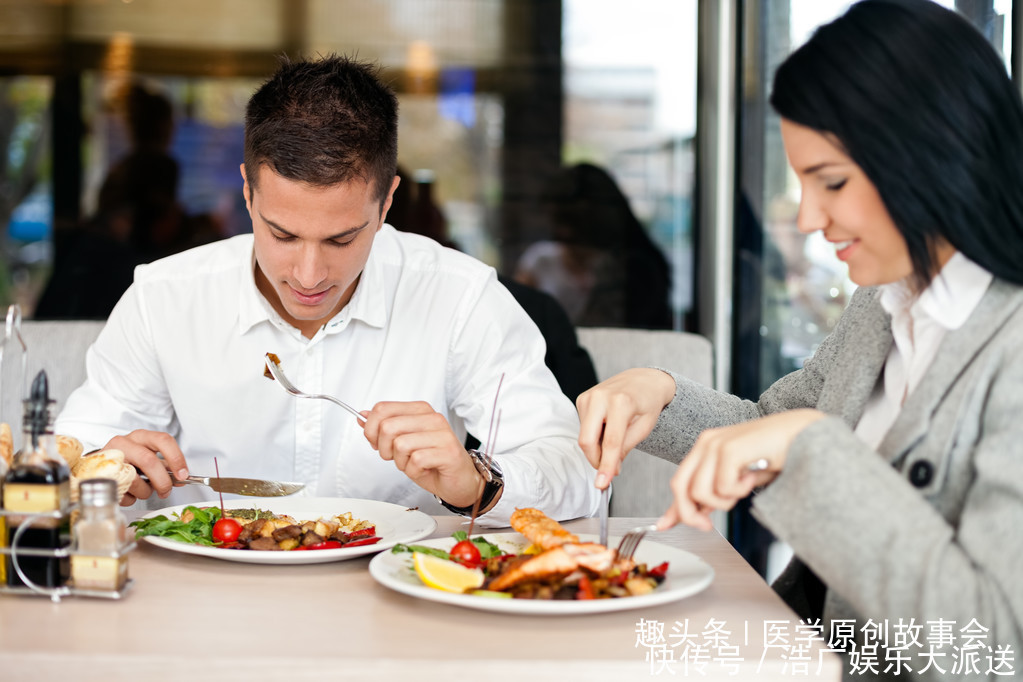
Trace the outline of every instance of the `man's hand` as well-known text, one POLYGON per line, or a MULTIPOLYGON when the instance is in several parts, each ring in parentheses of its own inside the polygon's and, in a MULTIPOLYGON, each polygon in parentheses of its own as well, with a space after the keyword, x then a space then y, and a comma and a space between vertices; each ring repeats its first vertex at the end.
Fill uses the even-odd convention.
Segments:
POLYGON ((591 465, 598 470, 595 486, 605 489, 620 471, 621 463, 628 452, 650 434, 656 424, 661 411, 674 398, 675 384, 670 374, 654 369, 639 368, 627 370, 612 377, 579 395, 575 403, 580 416, 579 444, 591 465))
POLYGON ((162 500, 169 495, 173 487, 168 471, 173 471, 176 478, 181 479, 187 478, 188 474, 187 462, 174 438, 167 433, 144 430, 136 430, 126 435, 113 437, 103 449, 118 449, 125 454, 125 462, 133 466, 148 477, 149 484, 137 476, 120 502, 121 506, 129 506, 139 499, 148 499, 154 491, 162 500))
POLYGON ((456 507, 470 506, 478 499, 483 490, 484 482, 468 454, 444 417, 424 401, 412 402, 379 402, 371 410, 362 412, 367 419, 364 429, 365 436, 372 447, 379 452, 382 459, 394 462, 395 466, 418 485, 456 507))

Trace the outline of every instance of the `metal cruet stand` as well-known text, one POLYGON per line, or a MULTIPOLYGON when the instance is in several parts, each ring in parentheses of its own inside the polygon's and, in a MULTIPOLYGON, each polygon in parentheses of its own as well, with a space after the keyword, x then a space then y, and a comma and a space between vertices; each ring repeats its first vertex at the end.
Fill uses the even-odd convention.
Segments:
MULTIPOLYGON (((33 556, 64 558, 76 555, 73 542, 65 547, 52 549, 18 548, 19 541, 25 530, 39 520, 46 519, 68 520, 78 506, 72 503, 67 510, 37 513, 9 512, 0 507, 0 523, 6 523, 6 516, 16 515, 24 519, 20 526, 8 536, 9 546, 0 547, 0 561, 6 561, 7 555, 12 558, 9 568, 14 570, 26 586, 14 587, 0 583, 0 594, 46 596, 56 603, 66 596, 82 596, 115 599, 121 599, 135 583, 130 577, 120 590, 96 590, 75 588, 72 580, 69 584, 54 588, 40 586, 29 579, 18 564, 18 557, 33 556)), ((27 363, 27 348, 21 333, 22 316, 20 306, 13 304, 7 309, 5 334, 0 344, 0 398, 5 395, 3 383, 5 352, 11 342, 16 341, 21 350, 20 375, 16 385, 20 396, 23 392, 27 363)), ((135 540, 129 540, 109 556, 116 559, 129 553, 136 548, 135 540)))

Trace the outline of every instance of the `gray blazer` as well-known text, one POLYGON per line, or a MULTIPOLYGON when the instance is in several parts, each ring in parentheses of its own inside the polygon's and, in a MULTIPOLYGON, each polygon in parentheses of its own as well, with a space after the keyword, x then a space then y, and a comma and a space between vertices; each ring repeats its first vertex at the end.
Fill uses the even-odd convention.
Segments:
MULTIPOLYGON (((952 680, 955 648, 935 648, 934 662, 947 672, 943 675, 933 666, 923 675, 916 674, 928 665, 928 621, 953 621, 954 647, 966 642, 963 628, 987 627, 985 649, 978 651, 981 678, 997 648, 1011 647, 1012 670, 1023 666, 1023 353, 1023 288, 995 279, 964 327, 947 334, 925 376, 911 395, 876 452, 853 433, 893 343, 889 316, 881 309, 877 288, 859 288, 836 328, 801 369, 775 382, 756 403, 716 392, 676 375, 676 397, 664 410, 652 434, 637 447, 677 463, 705 428, 738 422, 789 409, 811 406, 831 415, 809 426, 792 442, 783 472, 753 499, 754 516, 793 548, 796 558, 774 585, 799 612, 808 566, 827 586, 823 621, 825 637, 831 621, 855 619, 860 647, 865 622, 887 623, 892 641, 898 621, 924 626, 918 642, 903 652, 913 675, 903 669, 900 678, 952 680)), ((879 647, 877 674, 849 675, 849 679, 880 679, 896 652, 879 647)))

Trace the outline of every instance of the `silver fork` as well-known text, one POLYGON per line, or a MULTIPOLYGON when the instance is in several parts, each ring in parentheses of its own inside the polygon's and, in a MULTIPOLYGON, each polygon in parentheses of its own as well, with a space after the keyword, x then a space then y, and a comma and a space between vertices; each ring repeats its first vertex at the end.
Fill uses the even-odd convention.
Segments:
POLYGON ((300 398, 323 399, 334 403, 352 414, 361 424, 365 424, 366 418, 362 415, 355 408, 332 396, 323 394, 312 394, 306 393, 296 388, 284 373, 280 366, 268 352, 265 357, 267 367, 270 373, 273 377, 286 391, 292 395, 300 398))
POLYGON ((657 526, 653 524, 635 527, 627 532, 622 538, 616 551, 617 559, 631 559, 640 543, 646 534, 657 530, 657 526))

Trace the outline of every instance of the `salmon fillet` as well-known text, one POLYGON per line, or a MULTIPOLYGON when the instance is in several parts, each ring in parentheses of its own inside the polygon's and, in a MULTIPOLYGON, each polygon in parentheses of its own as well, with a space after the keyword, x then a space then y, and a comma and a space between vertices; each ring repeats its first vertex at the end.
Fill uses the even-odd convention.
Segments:
POLYGON ((525 536, 531 543, 545 550, 553 549, 567 543, 578 543, 578 537, 568 531, 557 522, 535 508, 523 508, 515 510, 510 518, 510 523, 513 529, 525 536))

